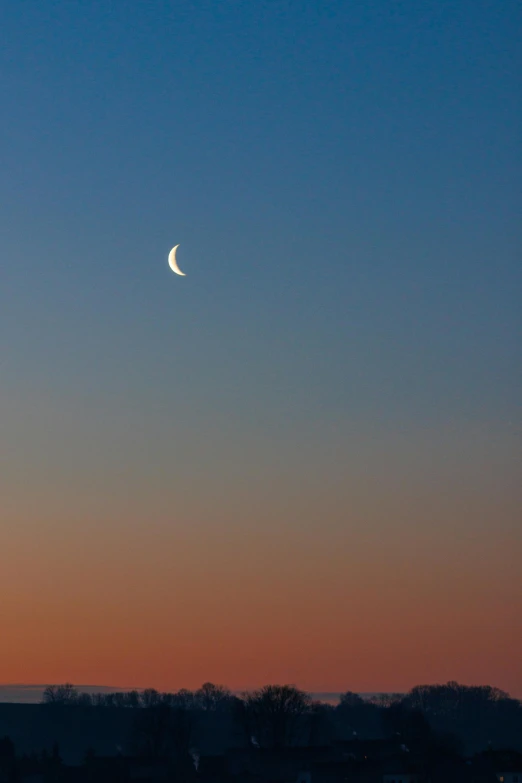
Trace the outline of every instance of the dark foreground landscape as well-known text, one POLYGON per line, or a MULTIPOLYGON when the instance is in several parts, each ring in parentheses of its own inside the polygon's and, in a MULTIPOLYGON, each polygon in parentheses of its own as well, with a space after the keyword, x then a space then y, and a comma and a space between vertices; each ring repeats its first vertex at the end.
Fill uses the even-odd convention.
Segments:
POLYGON ((454 683, 432 686, 419 686, 402 696, 385 695, 368 700, 348 691, 336 706, 313 701, 311 697, 293 686, 269 686, 237 697, 225 688, 208 683, 195 692, 160 693, 154 690, 88 695, 69 685, 48 687, 41 704, 0 704, 0 783, 29 783, 158 781, 220 783, 431 783, 522 783, 522 704, 496 688, 468 687, 454 683))

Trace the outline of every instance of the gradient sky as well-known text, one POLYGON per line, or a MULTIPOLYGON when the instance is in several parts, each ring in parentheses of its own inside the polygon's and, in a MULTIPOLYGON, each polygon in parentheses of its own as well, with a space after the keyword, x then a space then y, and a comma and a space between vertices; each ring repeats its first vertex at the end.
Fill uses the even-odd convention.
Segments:
POLYGON ((522 697, 521 367, 520 92, 520 4, 514 0, 403 0, 138 1, 24 0, 1 5, 0 244, 0 683, 71 682, 176 689, 210 680, 238 688, 285 680, 313 690, 403 690, 421 682, 490 683, 522 697), (168 271, 166 253, 176 243, 185 279, 168 271))

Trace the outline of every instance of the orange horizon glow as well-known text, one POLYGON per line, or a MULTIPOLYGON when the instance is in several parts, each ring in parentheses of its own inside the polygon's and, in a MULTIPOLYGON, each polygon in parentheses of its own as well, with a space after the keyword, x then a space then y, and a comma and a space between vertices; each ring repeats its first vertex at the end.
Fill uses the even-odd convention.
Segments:
POLYGON ((337 487, 340 508, 329 505, 324 486, 308 484, 305 502, 296 495, 284 494, 282 484, 264 504, 262 488, 254 483, 216 509, 195 496, 184 500, 172 516, 158 503, 144 526, 145 508, 121 506, 119 517, 109 502, 96 521, 90 515, 32 512, 37 522, 29 527, 14 519, 3 550, 6 555, 0 579, 4 644, 0 652, 0 678, 3 682, 100 683, 126 688, 154 687, 163 691, 198 687, 207 680, 239 690, 271 683, 293 683, 309 691, 403 692, 418 684, 456 680, 465 684, 491 684, 517 697, 522 695, 520 660, 522 597, 513 589, 519 569, 518 550, 509 544, 516 526, 515 499, 486 483, 470 492, 465 485, 453 486, 440 464, 436 492, 429 482, 417 482, 416 493, 398 494, 392 482, 380 482, 379 493, 356 481, 337 487), (495 532, 495 548, 487 522, 496 512, 504 521, 495 532), (455 527, 449 509, 457 510, 470 522, 455 527), (328 515, 328 529, 321 528, 321 515, 328 515))
POLYGON ((0 683, 88 684, 169 692, 213 682, 237 691, 286 682, 309 692, 406 692, 418 684, 490 685, 522 699, 522 495, 520 187, 519 24, 520 3, 460 3, 292 2, 57 2, 9 2, 1 23, 8 46, 2 69, 0 312, 0 683))

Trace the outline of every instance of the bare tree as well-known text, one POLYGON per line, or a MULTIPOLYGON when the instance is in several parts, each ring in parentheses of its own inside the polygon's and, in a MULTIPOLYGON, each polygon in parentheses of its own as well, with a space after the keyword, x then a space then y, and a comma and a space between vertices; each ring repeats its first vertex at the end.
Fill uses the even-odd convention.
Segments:
POLYGON ((91 698, 91 702, 94 707, 106 707, 106 694, 97 692, 92 694, 91 698))
POLYGON ((177 708, 189 709, 193 709, 197 706, 194 692, 186 689, 181 689, 173 694, 170 702, 172 707, 177 708))
POLYGON ((141 693, 140 700, 143 707, 151 707, 156 706, 161 702, 160 693, 155 689, 151 688, 147 688, 141 693))
POLYGON ((202 709, 206 711, 214 711, 230 704, 231 694, 227 688, 221 685, 216 685, 207 681, 198 689, 194 695, 197 705, 202 709))
POLYGON ((132 708, 136 708, 140 706, 140 693, 136 690, 132 690, 125 694, 126 699, 125 702, 125 706, 132 708))
POLYGON ((357 707, 361 706, 365 704, 364 700, 359 694, 349 691, 348 691, 340 695, 339 706, 348 708, 357 707))
POLYGON ((50 685, 44 690, 42 698, 43 703, 50 704, 69 705, 76 704, 78 697, 78 692, 74 686, 68 682, 62 685, 50 685))
POLYGON ((243 694, 247 714, 255 730, 255 739, 260 746, 278 748, 286 747, 295 743, 303 726, 303 718, 310 710, 312 702, 311 697, 306 693, 291 685, 267 685, 260 689, 250 693, 243 694))
POLYGON ((80 692, 75 700, 75 705, 83 707, 91 707, 93 703, 91 694, 84 692, 80 692))
POLYGON ((376 695, 370 700, 375 704, 380 707, 385 708, 389 707, 400 702, 403 698, 403 694, 397 693, 381 693, 376 695))

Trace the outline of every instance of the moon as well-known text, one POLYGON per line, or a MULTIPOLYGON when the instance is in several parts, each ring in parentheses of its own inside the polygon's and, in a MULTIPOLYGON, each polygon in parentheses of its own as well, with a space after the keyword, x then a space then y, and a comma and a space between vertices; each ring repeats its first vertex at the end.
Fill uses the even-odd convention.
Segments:
POLYGON ((185 273, 182 272, 179 267, 176 260, 176 251, 180 244, 174 246, 170 252, 168 256, 168 262, 170 267, 172 271, 181 276, 185 276, 185 273))

